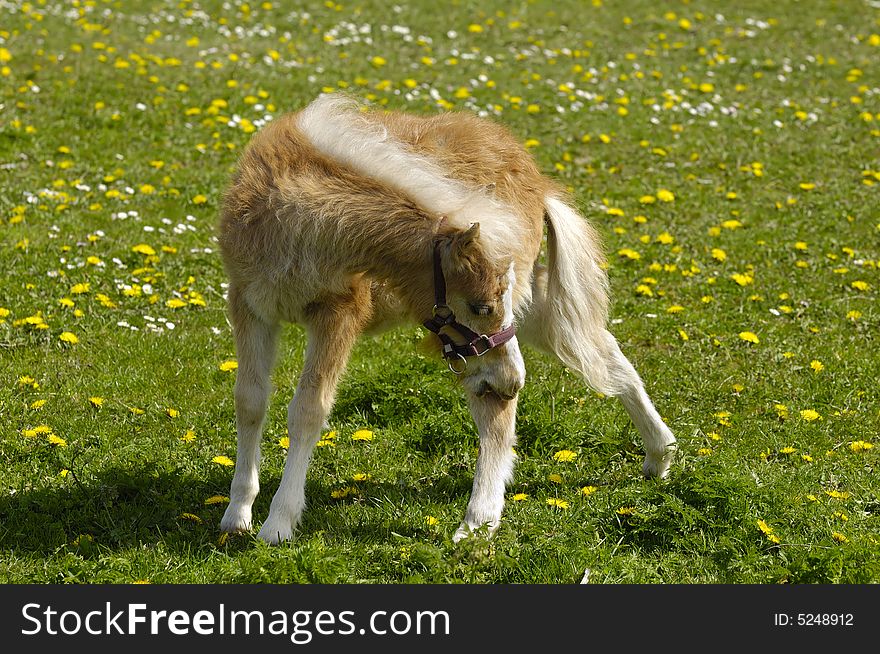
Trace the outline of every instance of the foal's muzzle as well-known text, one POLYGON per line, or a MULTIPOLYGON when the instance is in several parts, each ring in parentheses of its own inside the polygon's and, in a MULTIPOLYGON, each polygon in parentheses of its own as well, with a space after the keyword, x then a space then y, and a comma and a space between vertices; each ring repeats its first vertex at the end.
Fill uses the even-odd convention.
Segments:
POLYGON ((480 384, 476 393, 477 397, 493 396, 501 400, 509 401, 515 399, 519 391, 519 387, 515 388, 505 388, 501 389, 493 387, 489 382, 484 380, 480 384))

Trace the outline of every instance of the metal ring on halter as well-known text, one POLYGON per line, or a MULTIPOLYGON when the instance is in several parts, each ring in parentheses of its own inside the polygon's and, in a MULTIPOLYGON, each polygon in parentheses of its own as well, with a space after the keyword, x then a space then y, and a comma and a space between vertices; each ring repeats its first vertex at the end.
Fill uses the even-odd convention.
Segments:
POLYGON ((456 352, 455 356, 464 364, 460 369, 456 369, 453 365, 454 359, 449 359, 447 363, 450 371, 457 375, 461 374, 466 370, 467 366, 467 359, 462 355, 456 352))
POLYGON ((451 309, 448 305, 438 305, 434 304, 432 311, 432 316, 437 317, 439 312, 443 311, 440 317, 446 319, 450 317, 453 313, 451 309))
POLYGON ((481 334, 476 342, 482 342, 486 344, 486 349, 481 352, 477 352, 476 355, 478 358, 484 355, 492 349, 492 346, 488 336, 484 334, 481 334))

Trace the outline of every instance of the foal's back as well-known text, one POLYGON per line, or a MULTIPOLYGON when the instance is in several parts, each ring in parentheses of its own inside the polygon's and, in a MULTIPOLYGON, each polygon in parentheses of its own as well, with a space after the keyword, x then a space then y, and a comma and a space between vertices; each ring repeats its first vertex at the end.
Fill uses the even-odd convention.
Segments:
MULTIPOLYGON (((439 218, 416 204, 404 188, 372 178, 322 154, 298 126, 302 111, 281 116, 255 135, 240 158, 238 169, 224 197, 218 239, 231 283, 241 289, 249 289, 267 314, 296 322, 296 313, 317 295, 344 291, 355 275, 384 282, 382 270, 377 269, 375 230, 392 231, 409 221, 422 221, 427 232, 439 218)), ((505 127, 469 114, 448 113, 427 117, 394 112, 372 111, 361 115, 389 139, 441 169, 446 176, 507 206, 523 238, 517 245, 515 264, 523 279, 528 279, 540 246, 544 212, 543 199, 554 185, 540 173, 529 153, 505 127)), ((408 264, 404 251, 397 255, 392 247, 383 258, 404 267, 408 264)))

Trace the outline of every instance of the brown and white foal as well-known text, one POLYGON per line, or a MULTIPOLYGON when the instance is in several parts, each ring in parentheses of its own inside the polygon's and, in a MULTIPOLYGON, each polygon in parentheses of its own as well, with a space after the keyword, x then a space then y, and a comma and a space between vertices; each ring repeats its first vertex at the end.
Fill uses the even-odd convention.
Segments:
POLYGON ((499 526, 506 484, 513 474, 517 396, 526 376, 518 339, 554 354, 598 391, 620 398, 643 438, 646 454, 643 470, 647 476, 665 476, 674 456, 675 440, 646 395, 641 380, 606 328, 608 299, 600 245, 595 231, 569 204, 563 191, 540 173, 530 155, 503 127, 468 114, 450 113, 428 117, 365 110, 350 99, 334 94, 320 97, 303 110, 275 120, 253 138, 225 195, 218 234, 229 283, 228 301, 239 366, 234 390, 238 446, 229 504, 220 526, 225 532, 251 529, 251 508, 257 494, 260 445, 281 321, 299 323, 308 333, 302 373, 288 408, 289 451, 281 482, 258 537, 273 544, 291 538, 305 506, 304 487, 311 454, 332 407, 337 386, 357 336, 408 321, 424 325, 463 386, 481 439, 472 492, 456 541, 485 524, 491 534, 499 526), (546 266, 538 263, 545 222, 548 230, 546 266))

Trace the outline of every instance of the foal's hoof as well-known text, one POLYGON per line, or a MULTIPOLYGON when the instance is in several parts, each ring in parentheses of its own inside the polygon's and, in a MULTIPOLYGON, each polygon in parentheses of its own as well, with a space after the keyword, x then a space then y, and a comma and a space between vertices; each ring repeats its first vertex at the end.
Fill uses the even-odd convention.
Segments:
POLYGON ((263 525, 258 534, 258 538, 270 545, 276 545, 289 540, 293 539, 293 530, 291 525, 277 524, 269 518, 263 525))
POLYGON ((247 532, 251 530, 252 525, 251 512, 243 508, 239 508, 229 505, 221 521, 220 526, 221 531, 229 533, 247 532))
POLYGON ((453 543, 457 543, 467 538, 478 537, 491 538, 498 529, 498 523, 485 523, 479 526, 472 526, 463 521, 452 537, 453 543))
POLYGON ((666 477, 674 459, 677 448, 676 444, 672 442, 662 454, 648 454, 645 458, 643 465, 643 473, 645 477, 662 479, 666 477))

